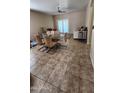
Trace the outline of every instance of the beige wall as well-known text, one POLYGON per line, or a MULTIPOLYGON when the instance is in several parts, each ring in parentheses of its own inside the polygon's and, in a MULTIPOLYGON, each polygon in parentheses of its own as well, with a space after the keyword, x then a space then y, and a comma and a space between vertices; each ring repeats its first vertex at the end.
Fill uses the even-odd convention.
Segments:
POLYGON ((92 29, 94 17, 94 6, 95 5, 91 6, 91 1, 93 0, 90 0, 89 4, 87 8, 87 17, 86 15, 87 19, 86 17, 87 21, 86 19, 86 25, 88 28, 87 40, 87 44, 91 44, 91 39, 92 29))
POLYGON ((68 18, 69 22, 69 32, 72 33, 73 33, 73 30, 74 32, 77 28, 83 26, 81 25, 85 25, 86 19, 86 11, 84 10, 80 11, 79 11, 66 14, 61 15, 57 15, 57 19, 68 18))
POLYGON ((94 25, 94 3, 93 2, 95 1, 92 2, 92 0, 90 0, 89 4, 87 8, 87 16, 86 25, 88 28, 87 41, 87 45, 88 43, 91 47, 90 48, 90 56, 93 67, 94 67, 94 30, 92 30, 92 26, 94 25), (91 2, 92 3, 92 7, 91 4, 91 2))
POLYGON ((92 30, 91 43, 90 56, 93 67, 94 67, 94 30, 92 30))
POLYGON ((43 27, 52 27, 53 29, 53 17, 49 15, 44 14, 39 12, 36 12, 31 10, 30 13, 30 39, 33 39, 34 34, 37 34, 38 30, 39 32, 40 30, 41 25, 43 27))

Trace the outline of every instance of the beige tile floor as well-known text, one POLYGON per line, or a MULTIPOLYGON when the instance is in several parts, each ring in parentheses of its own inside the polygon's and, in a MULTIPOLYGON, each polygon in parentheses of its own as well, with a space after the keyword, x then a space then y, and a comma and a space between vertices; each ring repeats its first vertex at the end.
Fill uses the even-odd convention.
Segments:
POLYGON ((31 88, 30 86, 31 93, 94 93, 94 78, 93 73, 94 73, 93 69, 89 56, 89 46, 88 46, 77 40, 70 39, 66 42, 67 48, 63 48, 59 49, 53 53, 47 53, 39 51, 38 48, 41 46, 37 46, 31 49, 30 55, 31 61, 30 69, 31 75, 31 88))

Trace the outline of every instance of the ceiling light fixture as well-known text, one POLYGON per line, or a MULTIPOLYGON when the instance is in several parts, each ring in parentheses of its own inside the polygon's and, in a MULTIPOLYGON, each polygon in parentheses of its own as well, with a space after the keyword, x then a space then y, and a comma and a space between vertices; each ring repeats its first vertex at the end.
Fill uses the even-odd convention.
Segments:
POLYGON ((58 5, 57 10, 58 8, 58 13, 65 13, 67 11, 63 11, 62 8, 65 8, 67 6, 66 1, 67 0, 58 0, 58 5))

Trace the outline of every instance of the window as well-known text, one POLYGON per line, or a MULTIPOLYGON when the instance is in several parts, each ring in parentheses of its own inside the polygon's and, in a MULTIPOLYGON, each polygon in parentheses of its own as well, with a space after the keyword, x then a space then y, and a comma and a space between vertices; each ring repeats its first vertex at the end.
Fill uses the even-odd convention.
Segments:
POLYGON ((58 28, 59 32, 65 33, 69 32, 68 23, 68 19, 61 19, 63 20, 58 20, 58 28))

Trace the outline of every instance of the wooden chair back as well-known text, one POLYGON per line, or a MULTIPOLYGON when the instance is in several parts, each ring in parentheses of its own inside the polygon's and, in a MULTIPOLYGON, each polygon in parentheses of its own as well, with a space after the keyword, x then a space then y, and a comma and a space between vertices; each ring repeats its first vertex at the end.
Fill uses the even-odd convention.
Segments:
POLYGON ((42 40, 39 35, 35 35, 35 38, 39 45, 43 44, 42 40))

